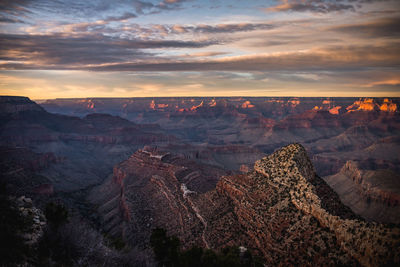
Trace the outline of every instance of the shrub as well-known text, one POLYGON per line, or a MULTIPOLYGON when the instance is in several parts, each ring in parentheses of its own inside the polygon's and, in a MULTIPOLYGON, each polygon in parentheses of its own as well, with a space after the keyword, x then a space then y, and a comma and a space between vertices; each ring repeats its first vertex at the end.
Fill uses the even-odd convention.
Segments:
POLYGON ((68 222, 68 210, 61 204, 51 202, 46 205, 45 210, 45 215, 47 220, 49 224, 55 227, 56 229, 67 222, 68 222))
POLYGON ((0 266, 11 266, 24 260, 24 256, 28 253, 28 247, 24 243, 24 241, 21 235, 24 232, 28 230, 33 223, 33 221, 21 215, 21 214, 13 201, 12 201, 5 195, 0 195, 0 241, 0 266))
POLYGON ((176 267, 180 266, 185 267, 240 267, 244 266, 253 267, 263 266, 262 260, 251 255, 250 251, 246 251, 241 254, 238 247, 228 247, 224 248, 218 253, 209 249, 205 249, 195 246, 187 250, 180 250, 180 242, 178 238, 173 236, 171 237, 167 236, 166 231, 160 228, 157 228, 153 230, 150 240, 150 244, 152 248, 159 266, 176 267))

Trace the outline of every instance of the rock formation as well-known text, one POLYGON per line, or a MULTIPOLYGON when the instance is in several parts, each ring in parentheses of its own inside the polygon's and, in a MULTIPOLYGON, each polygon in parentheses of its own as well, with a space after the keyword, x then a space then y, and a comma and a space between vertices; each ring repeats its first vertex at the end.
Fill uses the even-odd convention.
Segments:
POLYGON ((20 233, 24 239, 24 243, 31 246, 37 243, 43 235, 47 222, 45 217, 42 211, 33 205, 32 199, 28 198, 24 196, 20 196, 19 198, 13 198, 12 200, 16 203, 18 210, 23 218, 25 220, 30 222, 28 228, 23 231, 25 232, 20 233))
POLYGON ((205 192, 214 188, 219 176, 226 174, 222 169, 206 165, 200 165, 181 157, 158 151, 154 148, 146 147, 134 153, 131 157, 114 168, 113 177, 102 186, 96 189, 91 197, 92 201, 100 205, 99 211, 103 218, 104 228, 113 235, 120 236, 134 245, 142 246, 148 241, 152 229, 156 227, 163 227, 172 233, 178 235, 186 247, 204 244, 200 235, 194 233, 200 233, 205 225, 196 207, 192 206, 190 195, 205 192))
POLYGON ((7 96, 3 96, 1 97, 0 98, 0 114, 11 114, 20 112, 25 111, 38 111, 40 112, 45 110, 27 97, 7 96))
POLYGON ((366 170, 361 168, 357 162, 353 161, 347 161, 339 173, 326 177, 325 180, 341 197, 342 201, 358 214, 369 220, 390 223, 400 223, 400 177, 391 171, 382 169, 374 170, 366 170))
POLYGON ((214 181, 219 173, 202 172, 198 174, 181 163, 179 159, 167 154, 143 150, 137 152, 129 159, 115 168, 113 178, 105 185, 95 191, 93 199, 102 204, 99 209, 105 226, 112 233, 121 235, 127 240, 137 245, 147 241, 151 227, 163 227, 181 239, 185 247, 196 245, 218 249, 230 245, 244 246, 261 255, 268 265, 296 266, 301 265, 318 265, 377 266, 388 263, 399 263, 400 229, 364 221, 341 203, 338 196, 322 179, 317 176, 304 148, 300 145, 293 143, 254 163, 254 171, 245 174, 221 177, 214 190, 203 193, 205 189, 198 185, 205 183, 205 173, 209 173, 214 181), (103 198, 110 190, 115 193, 103 198))

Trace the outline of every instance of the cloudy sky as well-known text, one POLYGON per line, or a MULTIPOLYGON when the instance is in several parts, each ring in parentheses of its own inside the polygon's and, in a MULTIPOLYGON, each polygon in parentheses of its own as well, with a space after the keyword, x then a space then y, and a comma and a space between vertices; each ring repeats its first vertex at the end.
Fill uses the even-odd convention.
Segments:
POLYGON ((400 96, 400 0, 394 0, 231 0, 112 0, 0 0, 0 95, 22 95, 37 99, 65 97, 208 96, 400 96))

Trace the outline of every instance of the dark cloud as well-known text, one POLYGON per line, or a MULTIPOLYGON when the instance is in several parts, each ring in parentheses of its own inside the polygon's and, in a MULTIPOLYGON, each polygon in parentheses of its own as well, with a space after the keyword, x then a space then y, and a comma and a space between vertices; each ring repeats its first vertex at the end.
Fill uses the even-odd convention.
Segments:
POLYGON ((26 22, 17 18, 7 17, 0 16, 0 23, 24 23, 26 22))
POLYGON ((37 36, 33 35, 22 35, 0 34, 0 60, 17 61, 22 63, 3 64, 2 69, 82 69, 100 71, 245 71, 295 71, 330 70, 341 71, 374 68, 400 68, 400 47, 399 43, 382 46, 341 46, 322 49, 315 49, 302 52, 292 52, 268 55, 243 56, 217 59, 197 60, 189 55, 183 61, 176 58, 159 57, 154 54, 147 53, 145 49, 182 48, 199 48, 222 43, 214 41, 188 41, 166 40, 132 40, 108 37, 101 35, 86 35, 79 37, 66 36, 59 34, 37 36))
POLYGON ((123 15, 119 16, 110 16, 104 19, 104 20, 108 22, 117 21, 122 21, 138 17, 133 13, 129 12, 125 12, 123 15))
POLYGON ((30 12, 27 8, 27 6, 32 2, 29 0, 1 0, 0 3, 0 11, 1 13, 10 15, 19 16, 23 15, 26 13, 30 13, 30 12))
POLYGON ((175 34, 190 33, 203 33, 207 34, 220 33, 230 33, 261 30, 266 30, 273 29, 278 26, 267 23, 237 23, 235 24, 223 24, 209 25, 205 24, 193 25, 178 25, 180 24, 172 25, 162 25, 158 24, 154 25, 150 28, 142 27, 140 25, 136 25, 136 29, 141 32, 148 33, 153 33, 158 32, 163 34, 167 34, 171 33, 175 34))
POLYGON ((149 14, 158 13, 164 10, 172 10, 180 8, 184 0, 165 0, 155 4, 150 1, 134 0, 121 0, 117 1, 101 0, 85 0, 65 1, 43 0, 0 0, 0 14, 18 16, 26 16, 30 14, 44 12, 55 15, 79 17, 83 17, 89 20, 105 14, 113 13, 117 14, 123 11, 127 11, 121 16, 109 16, 115 19, 110 21, 124 20, 123 19, 126 14, 125 19, 134 18, 136 15, 132 13, 141 14, 149 14))
POLYGON ((355 11, 355 7, 354 7, 353 3, 348 2, 344 1, 324 0, 281 0, 282 3, 276 6, 271 7, 266 9, 269 11, 289 11, 304 12, 325 13, 343 11, 355 11))
POLYGON ((360 36, 368 38, 375 37, 400 37, 400 17, 395 17, 393 18, 387 18, 361 24, 350 24, 337 26, 330 29, 334 31, 341 32, 348 34, 360 36))
POLYGON ((114 63, 133 62, 150 57, 152 54, 142 51, 146 49, 165 48, 197 48, 209 46, 218 43, 215 41, 190 41, 168 40, 132 40, 108 37, 101 35, 88 35, 76 37, 66 36, 61 34, 45 35, 24 35, 0 34, 0 60, 6 60, 28 62, 34 62, 35 68, 39 68, 51 65, 51 68, 73 68, 90 64, 107 64, 114 63))
POLYGON ((132 1, 131 5, 133 6, 138 14, 143 14, 149 10, 155 8, 155 5, 150 2, 147 2, 138 0, 136 1, 132 1))
POLYGON ((275 26, 271 24, 263 23, 256 24, 252 23, 241 23, 237 24, 227 24, 209 25, 205 25, 189 26, 183 27, 188 31, 198 32, 205 33, 227 33, 243 31, 250 31, 275 28, 275 26))

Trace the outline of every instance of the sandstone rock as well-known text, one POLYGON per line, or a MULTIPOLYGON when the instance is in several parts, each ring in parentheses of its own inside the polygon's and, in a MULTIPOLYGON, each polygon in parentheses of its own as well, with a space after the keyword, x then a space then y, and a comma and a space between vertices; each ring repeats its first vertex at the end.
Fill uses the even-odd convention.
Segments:
POLYGON ((304 147, 298 144, 292 144, 281 149, 255 163, 253 171, 245 174, 221 177, 214 190, 202 193, 197 183, 189 183, 196 178, 205 177, 196 173, 193 169, 187 170, 188 166, 182 160, 171 155, 158 157, 155 151, 138 151, 129 159, 115 168, 113 179, 95 194, 103 194, 110 190, 114 192, 105 199, 98 198, 97 201, 103 202, 99 209, 103 217, 106 229, 111 233, 122 235, 126 240, 136 245, 147 242, 150 229, 154 227, 162 227, 180 238, 185 248, 195 245, 217 249, 233 245, 245 247, 262 256, 268 266, 335 266, 339 265, 354 266, 376 266, 400 262, 400 228, 366 222, 341 203, 337 194, 317 175, 304 147))

